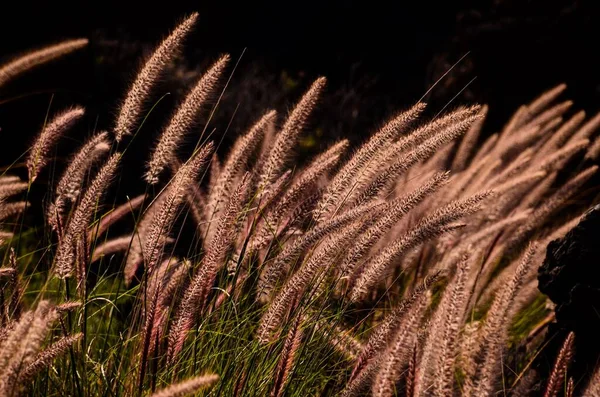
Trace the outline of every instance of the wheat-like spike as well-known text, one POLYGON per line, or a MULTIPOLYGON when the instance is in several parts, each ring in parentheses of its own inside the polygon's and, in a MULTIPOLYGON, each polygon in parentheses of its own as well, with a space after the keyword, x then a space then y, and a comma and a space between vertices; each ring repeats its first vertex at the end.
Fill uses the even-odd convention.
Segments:
POLYGON ((20 319, 21 314, 22 310, 22 303, 21 298, 23 293, 23 289, 19 279, 17 270, 18 270, 17 256, 14 248, 11 246, 9 256, 9 264, 10 268, 14 269, 14 272, 7 283, 12 289, 11 299, 9 303, 8 310, 11 315, 12 313, 12 318, 17 320, 20 319))
POLYGON ((0 245, 3 245, 6 241, 11 240, 14 236, 14 234, 10 232, 0 231, 0 245))
POLYGON ((161 293, 168 283, 171 275, 181 267, 179 260, 175 257, 171 257, 164 260, 157 266, 153 270, 146 279, 146 287, 144 291, 143 298, 142 316, 145 322, 142 332, 142 336, 140 339, 141 361, 139 378, 143 380, 148 360, 156 350, 160 340, 153 340, 152 337, 158 337, 158 332, 153 332, 157 330, 154 325, 158 326, 157 321, 162 321, 163 314, 159 304, 163 299, 161 299, 161 293))
POLYGON ((151 273, 153 269, 158 263, 166 242, 165 238, 171 231, 172 226, 176 219, 180 208, 184 201, 189 190, 189 186, 195 184, 205 167, 214 149, 214 143, 208 142, 196 151, 188 161, 179 170, 168 187, 168 191, 165 199, 154 216, 146 236, 146 240, 143 243, 143 253, 146 266, 147 272, 151 273))
MULTIPOLYGON (((432 156, 427 159, 416 167, 408 171, 413 173, 412 175, 418 174, 420 172, 426 174, 448 168, 453 154, 457 145, 457 141, 453 141, 448 143, 444 145, 432 156)), ((411 177, 410 173, 405 177, 405 182, 410 181, 411 177)))
POLYGON ((449 177, 449 173, 438 173, 414 191, 407 195, 394 200, 387 205, 388 210, 384 212, 381 218, 373 225, 360 235, 356 242, 350 249, 341 263, 340 270, 343 276, 349 275, 354 269, 358 261, 366 255, 366 254, 382 236, 388 232, 392 226, 396 223, 413 208, 428 196, 432 194, 447 182, 449 177))
POLYGON ((457 266, 456 274, 452 282, 445 293, 449 294, 448 299, 443 301, 446 306, 437 309, 443 311, 445 317, 440 332, 441 336, 440 340, 433 342, 438 344, 439 354, 435 368, 436 376, 436 381, 435 386, 437 395, 444 396, 453 396, 454 386, 455 359, 458 354, 458 341, 460 329, 463 323, 469 297, 469 293, 465 289, 470 268, 469 257, 465 254, 457 266))
MULTIPOLYGON (((543 132, 543 136, 538 141, 531 144, 530 147, 534 147, 538 150, 557 133, 560 128, 564 123, 564 119, 561 117, 556 117, 541 126, 541 131, 543 132)), ((511 154, 515 151, 511 152, 511 154)))
POLYGON ((261 241, 252 242, 251 249, 256 250, 262 249, 266 247, 270 241, 276 241, 299 234, 302 227, 303 223, 312 218, 312 212, 319 199, 321 196, 321 190, 317 190, 309 195, 287 215, 283 224, 274 234, 273 239, 265 239, 261 241))
POLYGON ((319 177, 331 170, 338 162, 343 151, 348 147, 348 140, 343 140, 334 145, 328 150, 314 160, 298 177, 285 194, 277 205, 276 211, 280 216, 296 201, 305 193, 306 189, 316 183, 319 177))
POLYGON ((563 386, 563 382, 566 376, 567 369, 573 355, 574 341, 575 335, 573 332, 569 332, 560 350, 556 359, 545 390, 544 397, 556 397, 563 386))
POLYGON ((17 350, 15 350, 9 362, 0 379, 0 395, 10 395, 13 389, 21 387, 20 379, 22 376, 22 371, 32 362, 40 348, 43 341, 46 337, 52 324, 58 319, 58 312, 52 307, 48 301, 41 301, 34 312, 31 322, 26 334, 22 339, 17 350))
POLYGON ((373 356, 356 375, 348 382, 341 395, 349 397, 364 395, 361 393, 368 387, 375 376, 375 383, 373 386, 373 396, 390 396, 394 394, 394 386, 402 370, 409 358, 409 352, 411 345, 411 340, 414 340, 417 333, 415 329, 420 321, 427 304, 428 298, 422 296, 410 307, 400 325, 397 329, 392 330, 395 335, 387 336, 394 339, 390 346, 384 353, 373 356))
POLYGON ((507 336, 508 324, 508 313, 511 305, 530 267, 537 248, 537 244, 530 244, 522 258, 513 276, 495 298, 488 312, 479 337, 479 345, 476 351, 476 359, 479 363, 476 374, 472 377, 467 377, 464 390, 470 395, 489 395, 494 392, 494 383, 497 378, 504 343, 507 336))
POLYGON ((558 116, 540 125, 540 133, 541 137, 538 141, 531 144, 532 147, 540 148, 557 132, 559 127, 563 125, 564 121, 563 116, 558 116))
POLYGON ((552 154, 548 156, 543 160, 539 166, 539 168, 545 171, 551 171, 560 170, 564 164, 568 161, 575 155, 579 152, 585 149, 589 146, 590 141, 587 139, 583 139, 568 144, 560 149, 557 150, 552 154))
POLYGON ((532 125, 538 125, 538 126, 546 124, 559 117, 560 117, 570 109, 574 102, 567 100, 552 107, 544 111, 535 117, 530 121, 522 128, 527 128, 527 126, 532 125))
POLYGON ((576 133, 571 136, 570 140, 575 141, 583 139, 589 139, 592 135, 600 126, 600 113, 599 113, 589 120, 582 126, 578 129, 576 133))
POLYGON ((488 112, 488 106, 484 104, 479 111, 481 117, 473 123, 473 124, 465 134, 458 148, 450 168, 455 172, 464 170, 467 166, 479 139, 482 127, 488 112))
POLYGON ((594 372, 583 394, 584 396, 595 397, 600 397, 600 367, 598 367, 594 372))
POLYGON ((117 152, 111 156, 97 174, 86 191, 70 219, 59 245, 55 259, 55 273, 60 278, 65 278, 70 276, 74 268, 75 256, 75 248, 78 241, 82 239, 87 229, 96 209, 101 196, 105 193, 116 171, 122 154, 117 152))
POLYGON ((536 371, 528 371, 521 375, 518 382, 510 391, 510 395, 516 397, 527 397, 531 396, 531 390, 537 389, 537 385, 539 381, 539 377, 536 371))
MULTIPOLYGON (((265 187, 259 192, 254 191, 255 196, 252 198, 258 201, 256 209, 256 213, 263 213, 265 208, 271 205, 275 200, 285 189, 292 173, 291 170, 287 170, 273 183, 265 187)), ((205 250, 210 249, 214 239, 215 234, 218 232, 218 228, 224 215, 215 216, 216 214, 205 205, 206 212, 204 216, 208 219, 205 227, 201 229, 204 233, 204 237, 202 241, 202 245, 205 250)), ((251 187, 255 187, 256 175, 247 170, 243 179, 247 185, 245 188, 249 192, 251 187)), ((251 244, 250 251, 254 248, 251 244)), ((228 202, 231 203, 231 195, 228 202)))
POLYGON ((423 350, 417 364, 418 368, 414 382, 414 391, 413 395, 418 396, 426 395, 431 391, 437 391, 436 385, 438 373, 435 372, 436 367, 435 364, 439 363, 438 356, 440 349, 441 339, 443 334, 446 315, 451 297, 449 293, 444 293, 438 306, 428 323, 422 344, 423 350))
POLYGON ((489 155, 489 153, 493 151, 498 143, 500 136, 496 133, 489 136, 484 142, 481 147, 476 153, 472 160, 471 160, 469 168, 473 167, 475 165, 480 163, 485 156, 489 155))
POLYGON ((27 382, 36 374, 48 366, 59 356, 63 354, 78 341, 83 337, 82 332, 74 335, 64 337, 37 354, 32 363, 27 366, 20 377, 21 382, 27 382))
POLYGON ((175 56, 181 46, 184 39, 191 30, 198 17, 198 13, 193 13, 178 26, 158 47, 144 65, 131 86, 120 108, 119 113, 114 130, 116 141, 120 142, 123 137, 132 133, 143 112, 144 104, 148 98, 152 89, 156 84, 165 68, 175 56))
POLYGON ((81 307, 82 303, 78 301, 65 301, 65 302, 55 307, 56 311, 60 314, 71 312, 81 307))
MULTIPOLYGON (((222 164, 217 153, 214 153, 211 160, 209 175, 208 186, 208 191, 211 192, 216 189, 216 187, 221 171, 222 164)), ((175 163, 175 161, 172 162, 175 163)))
POLYGON ((567 386, 565 392, 565 397, 573 397, 574 391, 574 381, 572 377, 570 377, 567 383, 567 386))
MULTIPOLYGON (((5 301, 5 291, 12 287, 17 277, 16 269, 11 266, 4 267, 0 267, 0 346, 11 326, 14 322, 11 318, 10 308, 5 301)), ((9 257, 13 256, 13 249, 11 249, 9 257)), ((13 291, 15 294, 17 291, 13 291)))
POLYGON ((202 311, 206 304, 206 300, 220 267, 224 265, 227 254, 234 240, 238 227, 238 216, 246 199, 250 176, 246 174, 239 185, 230 198, 228 206, 219 223, 216 233, 206 254, 202 261, 198 270, 191 283, 185 292, 180 305, 176 319, 170 330, 168 347, 167 360, 172 363, 176 355, 182 348, 188 330, 192 327, 198 313, 202 311))
MULTIPOLYGON (((531 210, 522 210, 517 212, 513 215, 493 222, 480 229, 479 231, 475 232, 465 239, 462 244, 465 250, 470 246, 476 246, 486 239, 502 231, 512 225, 527 219, 531 214, 531 210)), ((464 253, 467 253, 459 249, 454 249, 450 256, 455 259, 459 257, 464 253)))
POLYGON ((260 170, 264 169, 267 160, 270 152, 273 147, 276 137, 276 133, 277 129, 274 122, 265 130, 264 136, 258 154, 257 162, 255 166, 256 170, 260 170))
POLYGON ((506 136, 510 135, 514 130, 522 124, 525 119, 527 115, 527 105, 521 105, 517 110, 511 117, 502 130, 499 135, 499 139, 502 140, 506 138, 506 136))
POLYGON ((391 141, 403 130, 419 117, 420 113, 427 107, 424 103, 418 103, 408 110, 400 113, 387 123, 365 143, 363 144, 334 177, 329 184, 321 200, 315 213, 317 219, 330 212, 331 208, 339 198, 343 196, 345 191, 352 186, 357 176, 373 159, 382 148, 391 141))
POLYGON ((17 194, 27 189, 28 185, 26 182, 17 181, 17 182, 6 183, 0 184, 0 201, 6 198, 17 194))
POLYGON ((462 331, 461 342, 459 348, 459 353, 458 362, 466 377, 471 376, 476 373, 477 368, 476 357, 479 342, 478 338, 481 331, 482 321, 478 320, 474 320, 465 324, 462 331))
POLYGON ((187 204, 191 215, 197 227, 200 231, 202 236, 206 234, 206 227, 208 224, 205 217, 205 208, 207 208, 207 202, 206 196, 202 191, 198 185, 193 185, 190 192, 186 196, 187 204))
MULTIPOLYGON (((259 212, 264 213, 273 205, 277 203, 279 198, 287 187, 292 176, 292 170, 288 169, 279 177, 272 183, 264 187, 260 187, 259 191, 255 200, 258 203, 260 210, 259 212)), ((253 176, 252 182, 255 180, 253 176)))
MULTIPOLYGON (((502 161, 502 165, 506 167, 484 183, 486 187, 492 187, 506 182, 512 178, 520 174, 530 166, 535 153, 532 148, 528 148, 513 160, 506 164, 502 161)), ((469 187, 465 186, 465 190, 469 187)))
POLYGON ((279 213, 280 216, 296 201, 304 194, 307 189, 315 184, 320 177, 332 169, 338 162, 343 153, 348 146, 348 140, 343 140, 331 146, 327 151, 316 157, 303 171, 302 171, 288 190, 288 191, 277 204, 277 207, 274 212, 279 213))
POLYGON ((539 226, 546 222, 549 216, 556 211, 598 170, 598 166, 591 166, 578 174, 577 176, 567 182, 550 197, 544 201, 542 205, 534 211, 528 222, 522 225, 515 231, 507 244, 513 246, 521 242, 526 238, 539 226))
POLYGON ((467 196, 477 191, 481 190, 485 186, 487 181, 493 180, 493 175, 498 173, 501 168, 503 163, 502 159, 494 159, 495 156, 491 155, 482 161, 481 166, 476 168, 472 174, 470 179, 467 180, 467 184, 461 187, 458 197, 462 197, 467 196))
POLYGON ((12 357, 17 354, 22 342, 26 336, 34 317, 33 311, 29 311, 24 314, 8 333, 0 342, 0 374, 4 374, 12 357))
POLYGON ((278 201, 264 217, 264 219, 257 231, 251 248, 255 249, 265 246, 268 241, 273 237, 287 212, 305 196, 311 187, 315 185, 320 177, 331 169, 338 163, 340 156, 340 152, 347 147, 348 142, 344 140, 334 145, 322 155, 317 157, 306 169, 302 171, 295 181, 287 190, 278 201))
POLYGON ((171 385, 152 394, 150 397, 181 397, 190 396, 216 383, 219 379, 219 375, 209 374, 196 377, 177 383, 171 385))
POLYGON ((500 185, 494 186, 494 192, 498 194, 498 196, 503 196, 502 200, 506 199, 507 196, 510 196, 510 193, 515 190, 525 188, 543 179, 547 175, 545 171, 539 171, 535 172, 529 172, 519 177, 514 177, 513 179, 506 182, 500 185))
POLYGON ((541 200, 550 192, 556 180, 558 173, 556 170, 548 175, 533 189, 524 196, 520 198, 520 202, 518 206, 519 209, 533 209, 537 207, 541 204, 541 200))
POLYGON ((21 182, 21 178, 17 176, 11 175, 1 175, 0 178, 0 185, 16 183, 17 182, 21 182))
MULTIPOLYGON (((439 167, 438 162, 445 161, 454 146, 452 139, 444 140, 446 132, 451 131, 453 125, 460 123, 473 116, 477 116, 479 105, 466 108, 462 107, 455 111, 424 125, 407 136, 403 137, 380 154, 369 171, 371 175, 367 177, 354 189, 354 193, 346 201, 352 202, 370 181, 371 184, 362 195, 362 200, 370 198, 369 189, 375 188, 379 189, 384 179, 380 176, 381 170, 386 168, 395 162, 397 167, 400 162, 408 160, 407 164, 395 171, 399 174, 409 170, 414 161, 424 161, 425 163, 418 167, 413 168, 413 173, 421 175, 430 171, 436 171, 439 167), (438 150, 435 154, 421 151, 427 148, 431 149, 431 144, 436 142, 436 138, 441 136, 443 140, 434 144, 438 150), (403 156, 398 160, 399 155, 403 156), (406 151, 410 152, 403 155, 406 151)), ((405 180, 409 180, 410 175, 406 175, 405 180)), ((393 181, 389 185, 394 185, 393 181)))
POLYGON ((484 115, 480 112, 481 106, 477 105, 475 105, 468 107, 460 107, 454 111, 444 115, 418 128, 408 135, 402 137, 397 141, 395 150, 396 154, 412 150, 422 144, 427 140, 439 134, 454 124, 461 122, 469 118, 481 119, 484 115))
POLYGON ((362 343, 353 336, 351 330, 345 329, 338 325, 329 323, 329 319, 321 318, 315 325, 315 329, 322 332, 328 343, 335 348, 338 352, 351 361, 355 361, 364 347, 362 343))
POLYGON ((94 262, 105 256, 113 254, 119 252, 124 252, 128 250, 132 243, 134 236, 130 235, 124 235, 126 236, 117 237, 110 240, 104 242, 94 247, 93 254, 90 262, 94 262))
MULTIPOLYGON (((474 284, 475 291, 471 306, 478 302, 486 304, 493 301, 494 297, 497 293, 512 277, 519 262, 514 262, 509 265, 504 267, 497 276, 493 274, 496 269, 490 268, 485 268, 478 278, 473 277, 471 283, 474 284)), ((510 315, 518 313, 520 309, 526 306, 530 299, 533 300, 539 293, 537 280, 534 272, 530 272, 526 277, 524 282, 525 286, 523 286, 511 308, 510 315)), ((554 233, 542 240, 541 244, 546 245, 552 240, 563 236, 569 229, 565 228, 564 232, 560 234, 554 233)), ((536 263, 542 263, 544 252, 537 252, 537 256, 532 260, 536 263)), ((496 251, 501 253, 505 250, 501 245, 496 251)), ((490 253, 491 258, 496 256, 490 253)), ((510 229, 505 232, 510 234, 510 229)), ((577 222, 571 225, 575 226, 577 222)))
POLYGON ((450 125, 441 132, 426 140, 410 152, 402 156, 395 161, 385 170, 380 172, 376 178, 367 186, 355 202, 358 203, 363 203, 373 198, 378 196, 380 192, 384 192, 396 179, 399 175, 407 170, 416 163, 425 159, 434 154, 437 149, 462 135, 479 117, 478 115, 468 117, 461 121, 450 125))
MULTIPOLYGON (((427 143, 433 142, 433 138, 440 135, 452 128, 452 126, 462 122, 471 117, 484 117, 483 113, 479 112, 480 106, 472 106, 467 108, 461 107, 455 111, 436 119, 420 127, 407 136, 403 137, 383 152, 378 158, 371 171, 371 177, 365 179, 371 181, 376 178, 383 168, 396 161, 399 155, 408 151, 415 150, 427 143)), ((430 158, 431 153, 418 160, 424 160, 426 163, 413 172, 417 173, 424 173, 426 169, 438 170, 438 162, 445 162, 450 153, 453 149, 454 145, 451 141, 442 142, 439 147, 442 148, 430 158)))
POLYGON ((544 140, 548 131, 545 125, 534 124, 526 126, 520 129, 518 134, 511 135, 504 140, 498 142, 488 154, 488 156, 496 159, 500 158, 505 159, 509 159, 514 157, 536 143, 544 140))
POLYGON ((0 66, 0 87, 22 74, 38 66, 63 56, 84 47, 88 44, 88 39, 83 38, 81 39, 74 39, 65 41, 36 50, 27 53, 11 61, 0 66))
POLYGON ((48 163, 50 151, 52 147, 64 133, 67 130, 79 119, 83 116, 85 110, 81 107, 75 107, 58 114, 46 124, 32 145, 27 160, 27 164, 29 179, 29 183, 33 183, 43 168, 48 163))
POLYGON ((358 231, 361 224, 357 222, 343 229, 338 232, 334 232, 316 251, 311 258, 301 265, 297 272, 292 277, 286 281, 284 285, 272 301, 260 320, 257 332, 257 339, 262 343, 266 343, 270 341, 271 335, 282 323, 286 314, 296 297, 306 290, 317 274, 325 266, 327 266, 340 250, 345 247, 348 241, 355 236, 358 231))
POLYGON ((406 376, 405 392, 406 396, 414 396, 414 385, 416 377, 417 370, 417 362, 419 351, 419 339, 418 337, 413 346, 411 357, 409 361, 406 376))
POLYGON ((558 85, 547 91, 543 93, 529 104, 526 107, 527 113, 529 117, 534 116, 546 109, 548 105, 554 101, 558 96, 566 90, 567 86, 563 83, 558 85))
MULTIPOLYGON (((259 189, 255 198, 255 201, 257 205, 255 213, 259 215, 257 227, 258 231, 252 235, 253 238, 248 249, 252 252, 255 252, 260 249, 264 248, 268 243, 270 241, 268 233, 273 231, 271 230, 264 230, 272 225, 270 225, 265 218, 268 217, 264 214, 269 214, 277 204, 281 201, 281 197, 288 186, 292 175, 292 170, 288 170, 283 174, 273 183, 263 189, 259 189)), ((206 239, 205 245, 210 242, 211 233, 206 239)))
MULTIPOLYGON (((154 271, 146 280, 146 288, 145 295, 151 299, 156 298, 157 302, 160 295, 164 288, 168 283, 171 275, 175 272, 182 266, 182 262, 176 257, 171 256, 166 258, 156 267, 154 271)), ((145 304, 147 310, 151 304, 147 297, 145 304)))
POLYGON ((442 272, 437 272, 428 277, 424 278, 423 282, 416 286, 412 293, 390 312, 384 318, 381 322, 369 336, 357 360, 349 380, 354 380, 372 358, 377 355, 384 349, 391 337, 391 335, 398 327, 405 317, 407 313, 419 300, 423 299, 426 291, 440 280, 443 274, 442 272))
POLYGON ((28 203, 24 201, 16 202, 10 203, 0 204, 0 221, 4 220, 4 219, 12 217, 24 211, 28 207, 28 203))
MULTIPOLYGON (((292 173, 291 170, 287 170, 273 183, 260 189, 258 192, 254 191, 255 197, 253 197, 256 203, 256 213, 263 214, 273 203, 277 201, 276 198, 280 196, 287 186, 292 173)), ((221 215, 217 216, 216 212, 205 205, 206 212, 205 217, 210 220, 205 228, 203 228, 204 232, 203 245, 204 249, 209 249, 213 241, 215 235, 218 230, 217 228, 222 217, 221 215)), ((249 178, 247 188, 250 192, 251 186, 255 186, 256 174, 251 174, 248 170, 245 175, 249 178)), ((254 241, 248 247, 250 251, 254 252, 257 248, 254 241)))
POLYGON ((571 137, 584 120, 586 115, 584 111, 579 111, 562 125, 548 140, 540 149, 537 153, 538 158, 551 153, 556 150, 562 147, 571 137))
MULTIPOLYGON (((417 338, 418 328, 429 302, 429 298, 425 296, 411 307, 405 318, 395 331, 395 335, 388 348, 382 355, 381 361, 376 371, 376 374, 372 389, 374 397, 392 397, 395 393, 395 385, 400 379, 402 373, 407 368, 412 357, 412 350, 417 338)), ((370 371, 366 367, 365 372, 370 371)))
POLYGON ((90 234, 95 238, 97 238, 106 232, 112 225, 120 220, 125 216, 132 213, 141 206, 142 206, 146 198, 146 196, 142 194, 133 198, 111 210, 107 214, 102 217, 97 226, 92 229, 90 234))
MULTIPOLYGON (((145 243, 150 229, 151 228, 155 217, 161 208, 167 197, 170 192, 170 188, 166 188, 155 198, 144 212, 140 220, 136 225, 136 229, 133 234, 133 238, 130 246, 127 255, 124 271, 123 271, 126 283, 128 286, 130 284, 136 274, 139 267, 143 262, 144 256, 143 252, 145 243)), ((166 244, 169 238, 166 238, 160 241, 166 244)))
POLYGON ((597 137, 589 147, 585 155, 585 159, 593 161, 597 160, 600 156, 600 137, 597 137))
POLYGON ((54 203, 50 205, 47 213, 48 221, 54 230, 58 230, 58 225, 57 220, 62 220, 64 207, 67 202, 75 202, 79 195, 83 184, 85 176, 90 166, 100 158, 100 156, 109 150, 110 146, 107 138, 108 134, 105 132, 101 132, 87 141, 70 161, 57 185, 55 194, 56 196, 54 203))
POLYGON ((278 133, 261 172, 260 181, 259 185, 264 186, 272 182, 278 178, 283 170, 292 150, 295 145, 299 135, 305 126, 308 118, 316 105, 319 97, 326 83, 326 79, 320 76, 311 86, 291 112, 279 133, 278 133))
POLYGON ((307 249, 333 231, 351 222, 373 213, 375 211, 382 208, 382 203, 370 203, 355 208, 318 225, 293 242, 285 246, 281 253, 277 256, 272 264, 263 272, 264 274, 259 283, 258 289, 264 295, 268 295, 287 270, 288 265, 294 261, 307 249))
POLYGON ((167 126, 162 133, 157 144, 153 150, 149 161, 147 165, 147 171, 145 177, 146 181, 150 184, 155 184, 159 182, 159 177, 163 171, 176 157, 177 151, 181 143, 195 122, 197 116, 215 89, 218 82, 230 58, 229 55, 225 55, 217 61, 205 72, 177 110, 167 126))
MULTIPOLYGON (((415 396, 428 395, 452 395, 437 393, 440 388, 452 388, 452 378, 441 380, 438 376, 444 376, 453 372, 454 364, 453 358, 459 352, 455 342, 457 337, 454 320, 462 327, 464 315, 468 308, 467 303, 471 293, 468 283, 469 275, 467 271, 461 274, 460 269, 455 276, 447 286, 435 311, 428 322, 424 336, 420 344, 424 347, 417 363, 417 371, 413 383, 415 396), (449 337, 449 341, 444 340, 444 334, 449 337), (453 318, 452 313, 453 311, 459 319, 453 318), (470 291, 465 294, 465 290, 470 291), (440 359, 445 356, 443 361, 440 359)), ((482 250, 474 252, 471 248, 475 246, 470 245, 467 249, 463 249, 456 255, 452 255, 449 265, 455 266, 457 261, 460 266, 468 266, 466 256, 478 258, 482 250)))
POLYGON ((350 299, 355 302, 361 300, 371 287, 375 286, 392 263, 408 250, 432 238, 456 229, 457 228, 449 223, 476 212, 481 208, 481 202, 490 196, 492 192, 483 192, 470 197, 464 200, 455 201, 436 211, 431 215, 424 218, 411 230, 388 245, 366 263, 362 269, 358 269, 358 275, 353 275, 356 280, 350 294, 350 299))
POLYGON ((294 363, 296 355, 298 352, 303 335, 302 329, 300 328, 302 316, 298 315, 289 331, 284 343, 284 346, 279 359, 275 373, 275 382, 271 393, 271 397, 282 397, 284 394, 285 387, 289 379, 294 363))
POLYGON ((158 294, 156 307, 150 333, 150 344, 148 350, 148 356, 151 357, 158 348, 160 342, 163 338, 171 307, 178 299, 181 293, 182 286, 188 275, 191 264, 190 260, 184 259, 171 273, 167 283, 163 282, 162 290, 158 294))
POLYGON ((381 365, 383 358, 381 357, 374 357, 357 376, 346 384, 340 395, 342 397, 358 397, 363 395, 364 390, 368 388, 374 376, 379 369, 381 365))
POLYGON ((275 119, 277 114, 273 109, 265 113, 250 129, 248 133, 236 140, 217 178, 215 178, 215 184, 210 189, 207 209, 213 213, 218 213, 220 203, 228 200, 231 188, 235 178, 242 172, 252 154, 261 142, 266 130, 271 126, 275 119))
POLYGON ((70 161, 68 166, 56 187, 56 196, 59 198, 63 197, 71 201, 75 201, 80 192, 85 174, 91 164, 102 154, 108 151, 110 147, 108 140, 108 132, 101 132, 87 141, 70 161))

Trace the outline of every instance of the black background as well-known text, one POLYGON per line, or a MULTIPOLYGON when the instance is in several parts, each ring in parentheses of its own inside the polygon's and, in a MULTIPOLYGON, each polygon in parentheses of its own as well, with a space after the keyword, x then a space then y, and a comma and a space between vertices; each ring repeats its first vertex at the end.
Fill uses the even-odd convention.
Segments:
POLYGON ((533 0, 380 2, 376 1, 311 1, 297 2, 275 1, 241 2, 216 1, 158 2, 5 2, 0 9, 1 57, 67 38, 88 37, 91 41, 89 49, 37 70, 5 87, 0 96, 0 127, 2 164, 10 163, 23 153, 42 124, 51 99, 50 113, 76 102, 87 107, 88 118, 81 131, 69 136, 76 144, 95 129, 110 129, 118 105, 143 58, 186 14, 199 10, 200 18, 197 28, 186 43, 186 48, 178 67, 169 72, 156 96, 166 92, 172 93, 159 105, 156 119, 149 119, 147 139, 154 139, 167 114, 200 72, 220 54, 227 52, 240 63, 214 122, 217 132, 223 131, 233 116, 232 131, 238 132, 269 106, 285 112, 315 76, 324 75, 329 79, 327 94, 315 117, 313 128, 324 141, 342 136, 359 140, 396 110, 406 107, 420 98, 434 82, 465 54, 465 58, 426 97, 433 115, 460 93, 449 106, 470 102, 488 103, 491 109, 487 128, 488 133, 500 127, 519 105, 557 83, 566 82, 569 87, 567 95, 591 115, 600 109, 600 63, 598 55, 598 1, 557 1, 533 0))

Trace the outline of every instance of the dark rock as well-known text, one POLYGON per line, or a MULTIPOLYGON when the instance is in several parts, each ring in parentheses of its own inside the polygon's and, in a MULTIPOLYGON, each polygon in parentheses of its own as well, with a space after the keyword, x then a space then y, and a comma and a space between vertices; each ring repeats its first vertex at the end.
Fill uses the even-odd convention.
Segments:
POLYGON ((588 211, 577 225, 562 238, 553 241, 548 245, 545 260, 538 273, 539 289, 555 303, 556 322, 549 327, 546 337, 547 345, 538 359, 538 369, 543 380, 551 370, 556 354, 569 331, 575 332, 575 354, 570 373, 576 381, 585 379, 593 372, 600 357, 600 204, 588 211))

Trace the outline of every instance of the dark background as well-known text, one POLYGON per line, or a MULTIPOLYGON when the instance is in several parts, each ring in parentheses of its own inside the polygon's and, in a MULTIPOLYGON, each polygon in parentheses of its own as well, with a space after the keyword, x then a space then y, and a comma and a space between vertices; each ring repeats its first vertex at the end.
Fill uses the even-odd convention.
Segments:
POLYGON ((10 163, 23 153, 39 129, 49 108, 51 113, 74 103, 86 105, 88 116, 83 126, 69 137, 75 145, 95 129, 111 127, 117 107, 144 56, 183 18, 192 11, 200 11, 200 22, 186 44, 183 56, 165 77, 156 98, 167 92, 172 93, 158 105, 155 119, 151 117, 143 139, 154 139, 174 105, 207 65, 225 51, 240 62, 212 124, 221 133, 233 119, 225 144, 269 106, 285 112, 316 76, 325 75, 329 80, 327 93, 303 144, 310 149, 339 136, 360 140, 398 109, 404 108, 421 98, 428 88, 460 58, 466 56, 426 97, 433 115, 457 96, 449 107, 472 102, 489 103, 488 133, 500 127, 517 107, 558 82, 568 83, 568 96, 591 115, 600 109, 600 62, 597 55, 599 1, 504 0, 387 2, 369 1, 308 1, 299 2, 267 1, 250 2, 206 1, 167 2, 83 1, 76 3, 42 2, 6 2, 0 8, 0 57, 5 58, 21 51, 68 38, 87 37, 92 41, 88 49, 30 73, 5 87, 0 94, 1 164, 10 163))

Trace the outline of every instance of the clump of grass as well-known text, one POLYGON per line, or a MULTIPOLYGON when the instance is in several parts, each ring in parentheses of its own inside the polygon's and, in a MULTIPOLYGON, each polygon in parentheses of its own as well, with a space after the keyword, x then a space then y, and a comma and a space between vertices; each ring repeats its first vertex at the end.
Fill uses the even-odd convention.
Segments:
MULTIPOLYGON (((48 123, 30 150, 28 184, 9 174, 0 176, 0 243, 6 252, 0 274, 0 389, 6 395, 131 395, 182 396, 204 390, 211 395, 409 395, 413 396, 494 395, 526 390, 534 374, 525 363, 507 359, 516 348, 533 355, 541 347, 531 331, 542 332, 548 322, 540 314, 547 300, 536 291, 536 272, 548 241, 566 232, 580 214, 566 209, 570 199, 589 200, 584 189, 598 167, 565 167, 583 157, 594 158, 598 139, 591 144, 598 117, 586 122, 581 113, 563 122, 572 102, 557 102, 565 87, 560 85, 520 108, 500 132, 485 132, 486 106, 461 107, 428 120, 421 116, 426 106, 420 102, 397 114, 350 154, 347 140, 335 143, 301 169, 294 169, 293 150, 311 124, 311 115, 325 91, 325 78, 317 78, 285 118, 268 109, 237 140, 221 165, 212 142, 201 136, 191 157, 182 156, 177 146, 193 131, 226 70, 227 54, 212 66, 174 111, 149 158, 144 179, 150 187, 143 193, 109 189, 125 151, 122 142, 136 131, 160 74, 195 23, 195 13, 162 42, 134 81, 118 113, 113 140, 104 132, 88 140, 68 163, 47 205, 44 242, 31 241, 18 216, 27 209, 27 188, 39 182, 41 168, 52 162, 49 149, 74 119, 84 117, 78 107, 48 123), (130 230, 123 236, 114 232, 116 222, 130 230), (112 191, 114 208, 100 200, 112 191)), ((565 380, 569 396, 577 389, 593 395, 596 385, 576 382, 567 375, 574 335, 569 337, 558 357, 546 394, 556 396, 565 380)))

